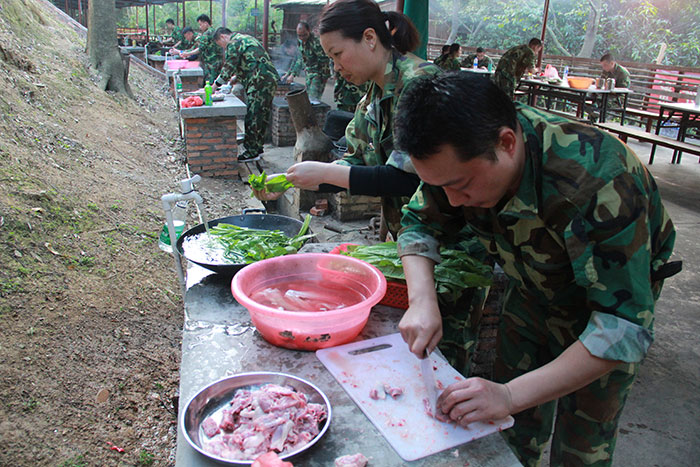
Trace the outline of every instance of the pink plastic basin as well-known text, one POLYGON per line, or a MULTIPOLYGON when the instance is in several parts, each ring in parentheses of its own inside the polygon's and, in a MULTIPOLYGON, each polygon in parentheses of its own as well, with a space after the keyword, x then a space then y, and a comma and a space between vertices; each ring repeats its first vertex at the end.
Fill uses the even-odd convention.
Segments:
POLYGON ((234 298, 249 311, 253 324, 265 339, 273 345, 292 349, 313 350, 340 345, 352 341, 363 329, 368 319, 371 308, 381 300, 386 290, 386 279, 377 268, 363 261, 346 256, 323 253, 310 253, 281 256, 257 262, 245 267, 233 277, 231 288, 234 298), (283 310, 254 301, 251 297, 262 290, 271 289, 290 282, 313 284, 324 295, 332 294, 334 290, 344 291, 351 290, 362 296, 359 301, 341 308, 324 311, 301 311, 283 310))
POLYGON ((195 61, 183 60, 178 59, 176 60, 167 60, 167 66, 168 70, 175 70, 187 68, 195 68, 199 66, 199 62, 195 61))

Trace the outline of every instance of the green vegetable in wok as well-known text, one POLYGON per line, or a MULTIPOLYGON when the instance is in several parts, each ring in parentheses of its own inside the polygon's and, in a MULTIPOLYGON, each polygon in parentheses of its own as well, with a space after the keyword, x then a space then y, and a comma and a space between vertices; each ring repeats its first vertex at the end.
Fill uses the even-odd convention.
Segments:
POLYGON ((315 234, 307 234, 309 227, 311 216, 307 215, 299 233, 293 237, 289 237, 279 230, 258 230, 222 223, 216 225, 209 229, 210 234, 226 248, 224 256, 235 264, 244 263, 248 264, 265 259, 295 253, 302 247, 307 240, 315 236, 315 234))
MULTIPOLYGON (((280 174, 270 178, 269 179, 264 171, 259 175, 250 174, 248 181, 252 189, 259 191, 266 191, 272 193, 285 191, 295 185, 288 181, 285 174, 280 174)), ((255 196, 251 193, 251 197, 255 196)))
MULTIPOLYGON (((442 262, 436 265, 434 272, 438 297, 444 303, 456 303, 464 289, 472 287, 487 287, 491 285, 491 268, 474 258, 465 251, 444 248, 440 250, 442 262)), ((350 245, 343 254, 363 260, 377 267, 385 276, 388 280, 405 281, 405 277, 401 261, 398 255, 397 247, 395 242, 386 242, 373 245, 350 245)))

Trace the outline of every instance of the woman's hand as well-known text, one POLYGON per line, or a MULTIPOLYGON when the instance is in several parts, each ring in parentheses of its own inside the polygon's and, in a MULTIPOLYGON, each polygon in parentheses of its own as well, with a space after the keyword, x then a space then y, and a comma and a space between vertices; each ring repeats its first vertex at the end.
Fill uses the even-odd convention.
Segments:
POLYGON ((304 162, 297 163, 288 168, 286 174, 287 180, 294 184, 294 186, 302 189, 316 191, 319 189, 319 185, 326 182, 325 175, 329 168, 329 164, 327 163, 312 161, 306 161, 304 162))
POLYGON ((512 413, 513 405, 510 391, 507 385, 497 383, 480 378, 474 377, 453 384, 447 387, 438 398, 437 406, 455 422, 464 427, 471 423, 479 421, 497 420, 505 417, 512 413))

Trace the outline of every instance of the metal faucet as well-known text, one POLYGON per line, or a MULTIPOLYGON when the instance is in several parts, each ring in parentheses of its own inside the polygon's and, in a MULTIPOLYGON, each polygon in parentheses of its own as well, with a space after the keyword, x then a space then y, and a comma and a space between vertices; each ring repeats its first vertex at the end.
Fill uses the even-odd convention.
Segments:
POLYGON ((202 180, 198 174, 192 177, 179 182, 181 193, 169 193, 162 196, 161 199, 162 205, 165 212, 166 220, 170 237, 172 252, 181 287, 184 295, 186 290, 184 272, 182 266, 180 254, 177 248, 177 238, 173 218, 172 210, 174 205, 181 201, 188 201, 192 200, 196 203, 200 213, 206 230, 208 231, 208 224, 204 214, 203 203, 203 198, 194 190, 194 185, 202 180))

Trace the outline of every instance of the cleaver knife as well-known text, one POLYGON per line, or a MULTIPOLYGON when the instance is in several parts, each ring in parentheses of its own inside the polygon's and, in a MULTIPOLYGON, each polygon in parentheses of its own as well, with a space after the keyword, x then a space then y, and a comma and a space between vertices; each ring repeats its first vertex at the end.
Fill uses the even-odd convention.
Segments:
POLYGON ((420 360, 421 372, 424 383, 426 387, 431 413, 435 416, 437 412, 436 402, 438 397, 433 363, 427 348, 426 347, 425 358, 420 360))

